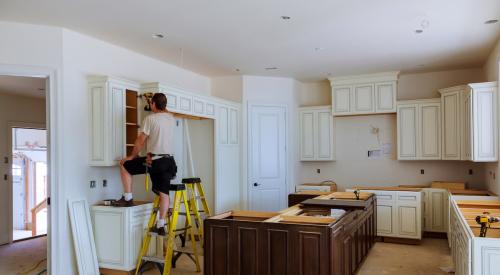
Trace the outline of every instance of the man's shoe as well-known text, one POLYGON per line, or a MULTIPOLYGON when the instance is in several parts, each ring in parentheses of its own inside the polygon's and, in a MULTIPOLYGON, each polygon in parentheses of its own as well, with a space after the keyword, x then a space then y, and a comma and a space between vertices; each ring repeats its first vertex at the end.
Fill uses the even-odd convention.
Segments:
POLYGON ((134 206, 134 204, 133 199, 129 200, 130 201, 125 200, 124 196, 122 196, 121 199, 118 200, 111 203, 113 204, 110 205, 117 207, 129 207, 134 206))
POLYGON ((160 236, 166 236, 166 232, 164 227, 161 227, 159 228, 155 226, 149 230, 151 231, 149 232, 156 234, 160 236))

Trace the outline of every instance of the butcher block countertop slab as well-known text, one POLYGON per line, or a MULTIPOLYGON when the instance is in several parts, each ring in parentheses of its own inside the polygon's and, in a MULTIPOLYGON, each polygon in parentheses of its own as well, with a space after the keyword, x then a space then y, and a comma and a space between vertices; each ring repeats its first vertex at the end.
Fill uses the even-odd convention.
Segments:
POLYGON ((405 187, 393 186, 356 186, 355 189, 364 190, 372 190, 391 191, 404 191, 417 192, 422 191, 422 188, 405 187))
POLYGON ((317 196, 323 195, 327 195, 332 193, 334 193, 330 191, 326 191, 310 190, 301 190, 296 192, 291 194, 295 194, 312 195, 319 195, 317 196))
MULTIPOLYGON (((331 200, 335 199, 340 200, 356 200, 356 195, 352 192, 336 192, 323 196, 315 198, 316 199, 331 200)), ((375 194, 371 193, 365 192, 360 192, 359 196, 361 200, 365 201, 367 200, 375 194)))
POLYGON ((449 192, 454 195, 477 195, 482 196, 480 195, 487 196, 494 196, 496 195, 486 190, 482 190, 464 189, 448 189, 449 192))

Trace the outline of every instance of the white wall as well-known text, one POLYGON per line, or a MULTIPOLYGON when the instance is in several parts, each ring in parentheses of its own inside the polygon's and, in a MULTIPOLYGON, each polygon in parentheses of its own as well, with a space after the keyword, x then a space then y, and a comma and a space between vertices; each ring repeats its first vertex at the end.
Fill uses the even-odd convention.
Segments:
MULTIPOLYGON (((484 66, 485 76, 486 74, 487 81, 500 81, 500 38, 496 45, 490 54, 484 66)), ((497 177, 500 176, 500 163, 488 163, 485 170, 488 186, 488 189, 494 193, 500 194, 500 179, 497 177)))
POLYGON ((298 173, 297 151, 298 145, 297 125, 298 119, 297 111, 298 103, 298 98, 300 87, 300 82, 290 78, 267 77, 251 76, 243 76, 243 99, 242 103, 243 129, 242 141, 243 147, 243 169, 241 194, 242 200, 242 207, 246 208, 248 204, 247 197, 247 185, 248 173, 246 163, 248 156, 247 146, 248 142, 247 134, 248 104, 277 104, 287 106, 287 132, 288 136, 287 153, 287 158, 289 170, 287 174, 287 180, 289 192, 294 189, 296 177, 298 173))
MULTIPOLYGON (((383 115, 340 117, 335 118, 336 127, 335 131, 336 137, 337 161, 333 162, 300 162, 300 174, 297 178, 297 183, 308 182, 317 182, 329 179, 336 181, 340 189, 351 187, 355 185, 380 185, 421 184, 428 183, 434 180, 449 180, 470 182, 473 187, 484 188, 486 184, 485 177, 485 165, 465 162, 439 161, 397 161, 396 156, 396 114, 391 115, 383 115), (391 143, 393 151, 391 155, 385 155, 383 159, 370 161, 367 157, 367 150, 378 149, 383 143, 391 143), (375 135, 370 133, 371 126, 380 127, 380 144, 375 135), (468 174, 469 169, 473 169, 473 175, 468 174), (424 175, 420 174, 420 169, 424 169, 424 175), (319 168, 321 173, 316 173, 319 168)), ((483 70, 479 68, 425 73, 403 74, 399 77, 398 88, 398 100, 439 97, 438 89, 467 83, 484 81, 483 70)), ((302 83, 299 99, 300 106, 331 105, 331 90, 328 82, 319 82, 317 83, 302 83)))
MULTIPOLYGON (((12 133, 9 128, 9 123, 33 123, 45 125, 45 99, 17 96, 13 94, 6 94, 0 93, 0 155, 3 159, 0 163, 0 175, 9 174, 10 163, 4 163, 3 158, 5 156, 10 158, 11 154, 11 148, 9 148, 9 137, 12 133)), ((9 217, 9 208, 6 201, 2 201, 0 204, 0 216, 2 219, 0 229, 0 236, 8 236, 8 229, 9 227, 6 219, 9 217)), ((2 180, 2 184, 0 184, 0 194, 6 194, 10 192, 7 182, 2 180)))

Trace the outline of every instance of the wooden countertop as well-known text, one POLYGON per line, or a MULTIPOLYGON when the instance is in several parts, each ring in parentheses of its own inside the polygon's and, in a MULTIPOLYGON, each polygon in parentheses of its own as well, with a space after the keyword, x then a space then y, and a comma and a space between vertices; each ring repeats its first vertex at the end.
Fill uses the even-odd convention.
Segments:
POLYGON ((422 190, 422 188, 407 187, 391 186, 355 186, 357 187, 353 187, 353 189, 366 190, 372 190, 391 191, 403 191, 418 192, 422 190))
POLYGON ((495 196, 494 194, 486 190, 482 190, 464 189, 448 189, 449 192, 454 195, 470 195, 489 196, 495 196))

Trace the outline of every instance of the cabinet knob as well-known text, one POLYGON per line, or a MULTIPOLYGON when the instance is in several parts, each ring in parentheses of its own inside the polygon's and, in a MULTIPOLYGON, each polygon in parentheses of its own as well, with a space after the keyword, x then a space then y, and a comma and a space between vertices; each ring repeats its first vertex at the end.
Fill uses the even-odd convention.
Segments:
POLYGON ((252 184, 254 185, 252 186, 258 187, 256 186, 260 186, 260 184, 256 182, 252 184))

